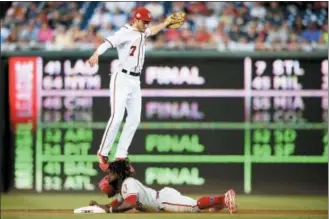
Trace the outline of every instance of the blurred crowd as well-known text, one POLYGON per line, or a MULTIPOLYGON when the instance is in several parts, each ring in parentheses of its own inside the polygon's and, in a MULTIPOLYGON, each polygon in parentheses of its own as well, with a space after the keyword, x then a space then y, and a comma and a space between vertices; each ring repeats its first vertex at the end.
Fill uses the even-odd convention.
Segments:
POLYGON ((168 29, 155 36, 150 37, 147 50, 164 49, 205 49, 223 51, 305 51, 328 50, 328 2, 12 2, 1 21, 1 44, 2 50, 37 49, 53 50, 74 49, 87 50, 95 48, 104 41, 104 37, 111 35, 123 25, 130 22, 131 16, 135 8, 143 6, 149 9, 152 13, 153 21, 150 25, 163 21, 168 14, 177 11, 185 11, 187 15, 187 20, 181 29, 168 29))

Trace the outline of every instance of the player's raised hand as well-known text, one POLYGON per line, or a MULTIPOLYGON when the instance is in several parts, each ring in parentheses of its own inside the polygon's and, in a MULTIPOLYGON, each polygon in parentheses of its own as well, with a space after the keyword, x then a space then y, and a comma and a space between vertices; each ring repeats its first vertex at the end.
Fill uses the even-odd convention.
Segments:
POLYGON ((96 201, 92 200, 89 202, 89 206, 99 205, 98 204, 96 201))
POLYGON ((89 65, 92 67, 96 64, 98 63, 98 55, 95 54, 91 56, 88 61, 89 65))

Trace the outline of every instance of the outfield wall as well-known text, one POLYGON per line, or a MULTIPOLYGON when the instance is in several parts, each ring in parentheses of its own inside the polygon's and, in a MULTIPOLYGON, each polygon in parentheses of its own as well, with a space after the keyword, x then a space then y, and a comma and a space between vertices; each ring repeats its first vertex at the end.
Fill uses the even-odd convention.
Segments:
MULTIPOLYGON (((328 177, 328 131, 327 127, 328 97, 328 61, 326 53, 221 53, 209 51, 158 51, 147 53, 141 78, 142 96, 142 121, 129 150, 130 158, 137 172, 136 177, 144 183, 157 189, 167 185, 187 192, 198 193, 222 191, 233 186, 239 193, 327 193, 328 177)), ((6 189, 43 192, 48 191, 97 191, 97 182, 102 178, 95 155, 111 112, 110 106, 109 73, 118 71, 116 53, 112 51, 102 55, 98 66, 92 68, 85 62, 93 52, 70 51, 66 52, 46 52, 31 51, 5 53, 1 56, 3 99, 5 107, 0 111, 6 128, 2 132, 5 137, 1 147, 5 155, 2 161, 5 168, 2 177, 6 189)))

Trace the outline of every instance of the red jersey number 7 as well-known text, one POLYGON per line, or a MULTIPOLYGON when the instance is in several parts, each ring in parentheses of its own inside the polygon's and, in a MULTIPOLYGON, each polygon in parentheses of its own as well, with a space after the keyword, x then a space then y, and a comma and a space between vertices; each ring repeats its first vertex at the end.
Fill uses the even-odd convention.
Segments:
POLYGON ((134 56, 134 54, 136 50, 136 46, 131 46, 130 51, 131 49, 130 54, 130 56, 134 56))

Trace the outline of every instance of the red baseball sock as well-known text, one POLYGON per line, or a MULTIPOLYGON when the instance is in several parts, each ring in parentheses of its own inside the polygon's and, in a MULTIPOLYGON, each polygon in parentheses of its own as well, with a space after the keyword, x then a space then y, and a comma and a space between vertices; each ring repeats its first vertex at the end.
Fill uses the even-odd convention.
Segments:
POLYGON ((217 205, 225 205, 225 196, 204 196, 206 197, 202 197, 197 200, 197 204, 200 210, 201 209, 205 209, 216 206, 217 205))

